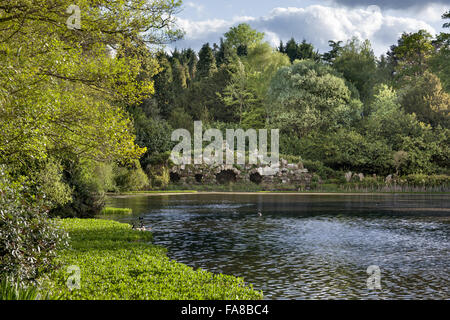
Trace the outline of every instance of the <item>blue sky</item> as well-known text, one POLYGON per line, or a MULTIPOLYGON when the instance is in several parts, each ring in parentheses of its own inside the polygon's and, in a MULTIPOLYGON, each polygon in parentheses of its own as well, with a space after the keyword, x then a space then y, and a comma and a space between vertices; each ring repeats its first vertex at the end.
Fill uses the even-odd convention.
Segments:
POLYGON ((228 0, 224 1, 210 0, 183 0, 183 10, 177 16, 177 25, 186 32, 184 39, 170 45, 169 49, 191 47, 198 50, 204 42, 214 43, 219 41, 220 37, 232 26, 245 22, 266 34, 266 40, 274 46, 278 44, 280 40, 287 41, 291 36, 300 41, 304 39, 312 43, 322 52, 328 50, 328 40, 347 40, 354 36, 364 39, 369 39, 377 56, 388 51, 389 46, 395 43, 402 32, 413 32, 424 28, 434 35, 442 30, 441 14, 450 9, 450 0, 435 0, 431 1, 413 0, 284 0, 277 1, 263 0, 228 0))

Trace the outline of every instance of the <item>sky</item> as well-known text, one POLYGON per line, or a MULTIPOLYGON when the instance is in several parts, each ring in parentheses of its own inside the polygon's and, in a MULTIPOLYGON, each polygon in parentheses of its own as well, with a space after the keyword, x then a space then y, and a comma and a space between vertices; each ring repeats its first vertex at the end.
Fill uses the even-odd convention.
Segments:
POLYGON ((306 40, 314 45, 321 52, 329 51, 328 40, 345 41, 355 36, 363 40, 367 39, 371 41, 373 50, 377 56, 385 53, 392 44, 396 44, 398 39, 403 32, 415 32, 421 29, 426 29, 433 35, 443 31, 442 26, 444 22, 441 18, 442 14, 450 9, 450 0, 433 0, 429 1, 419 0, 276 0, 184 0, 181 12, 177 14, 177 26, 185 31, 184 39, 168 45, 169 50, 176 48, 180 49, 190 47, 198 51, 204 43, 219 43, 220 37, 232 27, 241 23, 247 23, 259 31, 265 33, 265 40, 275 47, 279 45, 281 39, 284 43, 292 37, 299 41, 306 40))

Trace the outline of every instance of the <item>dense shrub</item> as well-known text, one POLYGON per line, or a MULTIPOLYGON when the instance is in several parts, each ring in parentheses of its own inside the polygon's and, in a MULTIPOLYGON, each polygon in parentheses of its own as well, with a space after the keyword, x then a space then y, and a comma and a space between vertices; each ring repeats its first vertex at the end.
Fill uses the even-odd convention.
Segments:
POLYGON ((55 268, 55 257, 58 249, 67 244, 65 235, 47 216, 47 204, 44 195, 35 195, 30 193, 26 181, 12 182, 2 166, 0 169, 0 277, 10 276, 19 281, 37 280, 42 274, 55 268))
POLYGON ((105 193, 106 191, 101 179, 95 173, 97 163, 90 161, 78 161, 70 162, 68 161, 65 165, 64 177, 65 181, 72 189, 72 201, 64 205, 59 206, 51 210, 51 216, 68 217, 80 217, 84 218, 88 217, 92 217, 99 214, 105 203, 105 193))
POLYGON ((450 176, 446 175, 434 175, 416 174, 412 174, 410 175, 404 176, 400 178, 401 183, 405 184, 405 183, 412 186, 423 187, 445 186, 449 186, 450 184, 450 176))
POLYGON ((311 172, 316 173, 323 179, 327 179, 336 176, 336 172, 332 169, 328 167, 326 167, 323 163, 319 161, 303 160, 303 166, 311 172))
POLYGON ((114 178, 115 184, 118 190, 122 192, 125 191, 137 191, 142 190, 149 185, 149 181, 148 177, 142 169, 140 164, 137 160, 131 165, 126 167, 116 166, 114 169, 114 178))

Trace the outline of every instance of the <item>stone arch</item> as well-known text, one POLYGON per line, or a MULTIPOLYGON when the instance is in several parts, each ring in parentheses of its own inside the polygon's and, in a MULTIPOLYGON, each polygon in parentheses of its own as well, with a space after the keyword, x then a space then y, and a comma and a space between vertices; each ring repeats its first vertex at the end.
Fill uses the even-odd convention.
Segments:
POLYGON ((179 182, 181 178, 179 174, 176 172, 170 172, 170 182, 174 183, 178 183, 179 182))
POLYGON ((261 174, 257 172, 252 172, 254 173, 251 173, 249 177, 250 181, 256 184, 260 184, 262 182, 262 178, 261 174))
POLYGON ((198 183, 202 183, 203 179, 203 174, 202 174, 198 173, 200 174, 195 174, 195 181, 198 183))
POLYGON ((236 182, 237 176, 236 172, 235 172, 232 170, 223 170, 216 174, 216 179, 218 183, 222 184, 226 184, 232 182, 236 182))

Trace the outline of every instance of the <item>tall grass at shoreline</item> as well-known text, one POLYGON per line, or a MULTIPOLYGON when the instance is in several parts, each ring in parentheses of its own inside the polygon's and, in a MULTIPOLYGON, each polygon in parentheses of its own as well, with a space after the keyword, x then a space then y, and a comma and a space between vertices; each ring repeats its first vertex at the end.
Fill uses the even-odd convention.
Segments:
POLYGON ((102 215, 127 215, 132 214, 132 209, 128 208, 118 208, 110 207, 106 207, 102 209, 101 214, 102 215))

